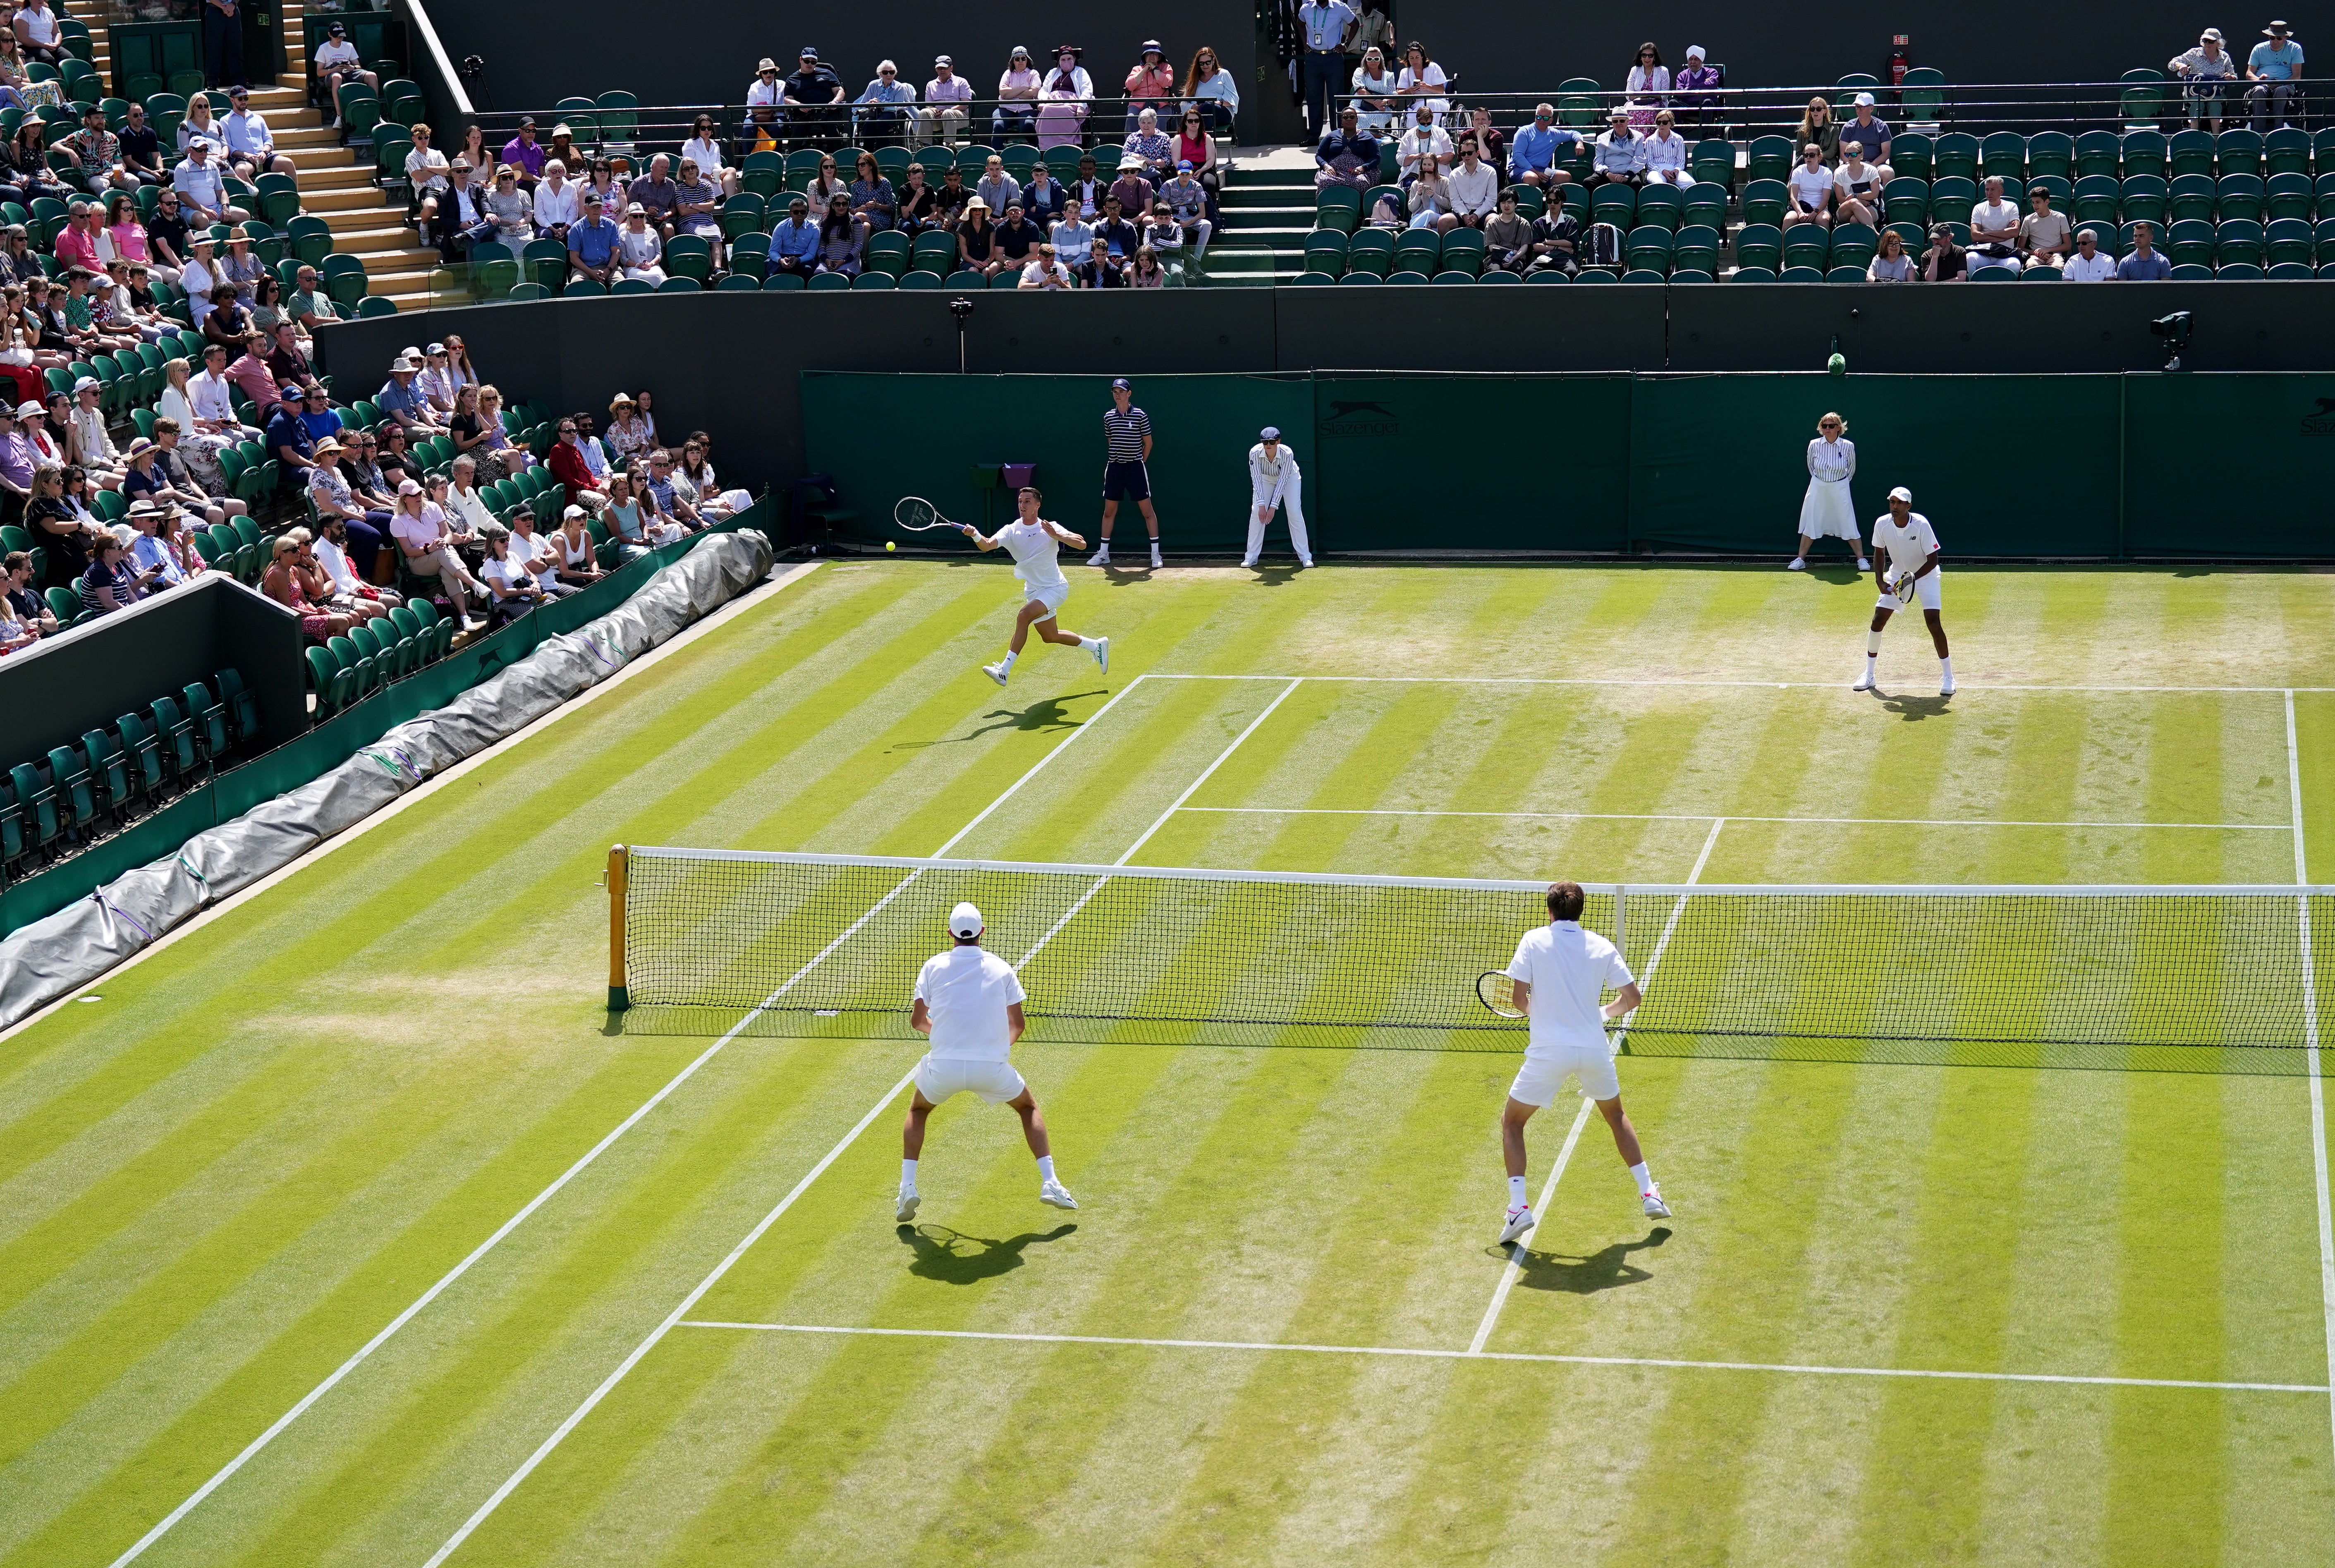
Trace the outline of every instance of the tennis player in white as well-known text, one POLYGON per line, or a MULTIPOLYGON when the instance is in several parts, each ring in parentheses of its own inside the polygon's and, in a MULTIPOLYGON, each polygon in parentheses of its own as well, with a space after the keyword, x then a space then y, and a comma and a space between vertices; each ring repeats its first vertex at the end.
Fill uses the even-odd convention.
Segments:
POLYGON ((1018 491, 1018 519, 998 529, 994 536, 984 536, 970 524, 959 528, 983 552, 1003 547, 1015 561, 1015 574, 1023 585, 1025 601, 1020 609, 1007 655, 1000 663, 983 666, 983 672, 1003 687, 1032 628, 1043 641, 1087 650, 1106 673, 1109 660, 1109 638, 1087 638, 1059 628, 1055 616, 1071 588, 1058 560, 1061 543, 1083 548, 1083 537, 1038 516, 1042 493, 1032 485, 1018 491))
POLYGON ((1553 1102, 1570 1076, 1603 1115, 1641 1196, 1644 1215, 1663 1219, 1671 1214, 1648 1170, 1637 1136, 1620 1101, 1618 1078, 1604 1025, 1635 1009, 1642 996, 1614 944, 1579 924, 1586 895, 1578 883, 1560 880, 1545 895, 1550 924, 1525 934, 1506 973, 1515 983, 1515 1002, 1527 1013, 1529 1031, 1526 1059, 1510 1089, 1500 1124, 1510 1198, 1499 1242, 1505 1245, 1531 1232, 1537 1223, 1527 1198, 1525 1128, 1535 1112, 1553 1102), (1617 992, 1614 1001, 1601 1007, 1600 1000, 1608 986, 1617 992))
POLYGON ((1003 1103, 1017 1112, 1041 1177, 1040 1201, 1061 1209, 1076 1209, 1077 1203, 1057 1180, 1047 1129, 1033 1096, 1008 1057, 1025 1029, 1022 1005, 1026 994, 1011 965, 981 947, 983 918, 971 903, 958 903, 948 916, 953 946, 926 962, 917 976, 911 1026, 930 1038, 931 1049, 915 1070, 913 1095, 904 1128, 902 1172, 896 1216, 904 1224, 913 1219, 920 1202, 916 1172, 931 1111, 958 1092, 972 1091, 992 1105, 1003 1103))
POLYGON ((1313 566, 1307 531, 1302 510, 1302 477, 1294 453, 1281 441, 1279 430, 1270 426, 1262 429, 1260 442, 1252 448, 1247 457, 1252 492, 1244 567, 1255 567, 1263 547, 1265 531, 1276 508, 1284 508, 1291 544, 1303 568, 1313 566))
POLYGON ((1912 511, 1910 490, 1900 486, 1888 492, 1889 515, 1875 521, 1873 535, 1874 565, 1880 595, 1869 631, 1865 667, 1852 690, 1867 691, 1875 688, 1881 633, 1902 602, 1895 590, 1908 580, 1921 605, 1941 664, 1941 696, 1951 696, 1957 689, 1941 614, 1941 547, 1927 518, 1912 511))

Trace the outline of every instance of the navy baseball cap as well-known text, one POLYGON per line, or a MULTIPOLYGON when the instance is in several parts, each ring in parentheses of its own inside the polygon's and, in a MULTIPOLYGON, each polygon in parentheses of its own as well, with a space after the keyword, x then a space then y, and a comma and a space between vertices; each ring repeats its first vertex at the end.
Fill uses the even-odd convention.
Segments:
POLYGON ((1111 389, 1115 391, 1121 390, 1131 390, 1131 384, 1126 378, 1116 378, 1111 384, 1111 389))
POLYGON ((282 401, 305 400, 306 395, 304 389, 296 384, 286 383, 280 390, 280 397, 282 401))

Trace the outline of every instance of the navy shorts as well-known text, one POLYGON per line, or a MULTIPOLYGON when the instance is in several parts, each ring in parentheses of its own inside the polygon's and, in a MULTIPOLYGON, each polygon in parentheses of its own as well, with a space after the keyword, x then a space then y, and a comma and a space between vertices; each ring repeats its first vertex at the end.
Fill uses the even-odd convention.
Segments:
POLYGON ((1140 501, 1148 499, 1150 494, 1146 466, 1141 460, 1107 463, 1103 499, 1107 501, 1132 500, 1140 501))

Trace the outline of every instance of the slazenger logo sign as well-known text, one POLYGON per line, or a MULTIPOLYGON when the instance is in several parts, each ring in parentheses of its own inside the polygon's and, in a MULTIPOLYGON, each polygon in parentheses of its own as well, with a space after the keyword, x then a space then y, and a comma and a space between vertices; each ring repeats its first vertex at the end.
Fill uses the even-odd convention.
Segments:
POLYGON ((1399 435, 1399 421, 1394 412, 1381 402, 1333 400, 1320 426, 1320 433, 1324 437, 1390 438, 1399 435))
POLYGON ((2305 416, 2301 422, 2301 433, 2307 435, 2335 435, 2335 398, 2319 398, 2314 400, 2315 411, 2305 416))

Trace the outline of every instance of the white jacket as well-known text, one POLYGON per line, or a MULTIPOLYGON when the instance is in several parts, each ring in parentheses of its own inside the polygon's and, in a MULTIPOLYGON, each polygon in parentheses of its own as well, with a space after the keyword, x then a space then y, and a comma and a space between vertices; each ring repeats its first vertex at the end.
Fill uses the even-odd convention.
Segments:
POLYGON ((1268 464, 1262 441, 1253 447, 1247 457, 1252 486, 1252 506, 1261 507, 1301 495, 1301 476, 1298 462, 1289 444, 1285 440, 1278 443, 1279 457, 1277 461, 1268 464))

